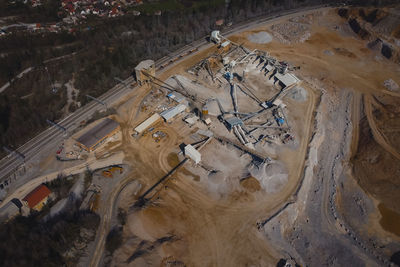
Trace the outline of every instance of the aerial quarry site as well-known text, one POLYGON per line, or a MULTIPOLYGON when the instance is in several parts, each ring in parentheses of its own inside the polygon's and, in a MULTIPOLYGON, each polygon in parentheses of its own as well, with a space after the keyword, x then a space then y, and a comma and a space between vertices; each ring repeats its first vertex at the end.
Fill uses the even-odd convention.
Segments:
POLYGON ((208 44, 182 57, 159 66, 151 58, 140 63, 135 69, 136 82, 129 93, 111 104, 116 112, 79 129, 50 151, 41 153, 18 180, 10 185, 1 207, 16 198, 31 205, 27 194, 43 183, 57 178, 59 174, 70 175, 90 170, 94 178, 84 194, 83 208, 94 209, 101 217, 95 239, 86 246, 74 249, 86 251, 78 266, 396 266, 400 264, 400 118, 400 6, 380 9, 350 7, 324 8, 278 17, 227 35, 219 31, 211 31, 208 44), (105 252, 107 235, 114 227, 122 230, 122 244, 110 255, 105 252), (116 218, 121 211, 127 215, 122 225, 116 218))

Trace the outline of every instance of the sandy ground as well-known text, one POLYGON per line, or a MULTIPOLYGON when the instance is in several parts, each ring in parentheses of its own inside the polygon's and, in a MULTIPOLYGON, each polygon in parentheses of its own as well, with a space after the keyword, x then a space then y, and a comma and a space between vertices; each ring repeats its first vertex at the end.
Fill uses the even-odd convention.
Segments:
MULTIPOLYGON (((283 41, 273 35, 274 29, 279 31, 288 25, 274 26, 268 25, 233 36, 233 40, 251 49, 261 49, 280 59, 289 61, 292 65, 301 67, 296 73, 304 82, 300 89, 287 96, 288 112, 298 137, 298 146, 270 149, 278 162, 276 167, 253 167, 250 158, 231 147, 214 140, 203 148, 204 160, 201 166, 196 166, 189 162, 157 193, 148 207, 131 213, 124 231, 124 244, 114 255, 113 264, 119 266, 123 265, 136 266, 165 264, 167 260, 192 266, 241 266, 245 265, 264 266, 276 264, 279 258, 294 258, 302 264, 316 266, 321 263, 342 266, 350 263, 354 266, 385 264, 390 254, 397 249, 393 235, 383 234, 383 230, 371 231, 368 223, 380 228, 376 215, 378 202, 374 201, 356 185, 345 180, 352 173, 341 165, 342 160, 349 162, 352 151, 357 148, 360 114, 363 99, 362 95, 379 94, 398 95, 385 89, 384 80, 392 79, 399 84, 399 67, 386 60, 376 60, 376 53, 365 48, 365 42, 359 39, 344 26, 335 29, 334 24, 341 23, 333 11, 325 11, 305 18, 297 18, 297 22, 306 26, 298 28, 302 35, 293 42, 283 41), (323 96, 318 112, 324 125, 313 138, 315 152, 307 150, 311 129, 313 105, 318 99, 314 92, 323 96), (284 207, 289 203, 289 208, 265 225, 265 235, 257 230, 256 223, 284 207), (247 36, 264 31, 275 37, 270 43, 258 44, 247 36), (302 172, 306 151, 309 159, 307 171, 302 172), (301 184, 297 202, 290 197, 301 184), (378 243, 388 247, 371 252, 378 243), (364 205, 362 212, 357 214, 354 209, 360 210, 360 206, 364 205), (267 175, 269 168, 273 169, 274 175, 267 175), (341 184, 346 190, 341 193, 338 188, 341 184), (271 181, 264 181, 263 176, 268 176, 271 181), (362 218, 370 218, 360 225, 362 218), (353 234, 359 241, 352 241, 353 234), (354 217, 350 220, 348 216, 353 213, 354 217), (315 255, 315 250, 320 251, 320 255, 315 255), (332 180, 327 178, 333 172, 332 180)), ((126 160, 136 166, 138 177, 145 186, 154 182, 176 164, 181 156, 170 156, 179 153, 178 145, 183 142, 190 143, 190 136, 195 130, 187 127, 178 119, 169 125, 156 126, 168 136, 158 144, 148 135, 134 140, 125 132, 123 144, 126 160)), ((162 80, 176 74, 184 75, 183 83, 190 84, 193 77, 184 71, 216 49, 211 48, 161 75, 162 80)), ((120 115, 125 117, 124 122, 131 127, 146 117, 151 111, 139 112, 141 94, 120 115), (131 121, 127 120, 126 114, 136 114, 131 121)), ((204 80, 202 90, 197 92, 199 98, 207 98, 211 94, 223 98, 224 87, 213 89, 204 80)), ((234 138, 222 128, 213 123, 212 129, 219 134, 234 138)), ((259 81, 249 73, 249 87, 260 88, 259 81)), ((267 90, 258 95, 266 100, 269 96, 267 90)), ((229 100, 221 104, 227 109, 232 109, 229 100)), ((251 105, 244 104, 243 110, 250 111, 251 105)), ((243 96, 239 96, 239 103, 246 103, 243 96)), ((388 149, 394 149, 390 142, 388 149)))

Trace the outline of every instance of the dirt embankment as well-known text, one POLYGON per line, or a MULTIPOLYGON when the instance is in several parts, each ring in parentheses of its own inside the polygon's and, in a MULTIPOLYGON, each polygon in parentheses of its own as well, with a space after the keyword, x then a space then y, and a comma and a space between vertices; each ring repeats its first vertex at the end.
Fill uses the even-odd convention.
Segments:
POLYGON ((337 11, 339 16, 346 20, 353 32, 357 34, 362 39, 368 41, 368 48, 378 51, 380 51, 381 55, 397 63, 400 62, 400 50, 399 46, 400 40, 400 16, 396 10, 388 8, 383 9, 369 8, 352 8, 350 9, 342 8, 337 11))
MULTIPOLYGON (((400 201, 400 171, 400 160, 394 154, 389 151, 376 140, 376 136, 371 128, 371 125, 365 117, 360 124, 360 133, 358 149, 353 159, 354 175, 361 187, 365 190, 381 203, 379 206, 379 210, 382 216, 381 224, 384 229, 393 233, 399 235, 399 229, 393 226, 396 219, 400 212, 400 207, 398 204, 400 201)), ((392 150, 398 153, 400 150, 399 137, 400 139, 400 129, 399 110, 396 106, 400 103, 400 99, 397 98, 381 96, 374 100, 382 106, 372 105, 376 108, 371 111, 373 115, 369 120, 373 120, 376 129, 385 137, 386 143, 392 150)))

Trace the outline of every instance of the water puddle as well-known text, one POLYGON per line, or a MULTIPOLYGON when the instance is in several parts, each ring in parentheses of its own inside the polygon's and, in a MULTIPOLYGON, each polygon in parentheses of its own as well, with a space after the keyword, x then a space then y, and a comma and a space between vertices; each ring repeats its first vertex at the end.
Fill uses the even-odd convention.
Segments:
POLYGON ((380 219, 380 224, 383 228, 383 229, 396 235, 400 237, 400 214, 392 210, 387 208, 382 203, 378 205, 378 208, 382 216, 381 221, 380 219))

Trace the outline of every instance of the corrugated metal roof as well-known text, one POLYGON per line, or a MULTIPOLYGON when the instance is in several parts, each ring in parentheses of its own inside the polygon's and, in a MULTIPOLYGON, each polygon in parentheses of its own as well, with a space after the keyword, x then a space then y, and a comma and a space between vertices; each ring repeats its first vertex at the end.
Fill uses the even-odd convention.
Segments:
POLYGON ((161 119, 161 116, 157 113, 155 113, 143 122, 137 126, 134 130, 138 133, 140 134, 141 133, 146 129, 156 122, 160 119, 161 119))
POLYGON ((170 93, 166 96, 169 98, 179 103, 180 103, 185 100, 185 97, 181 94, 178 92, 174 92, 170 93))
POLYGON ((243 121, 240 119, 236 117, 232 117, 227 119, 226 118, 226 122, 232 127, 236 125, 243 125, 243 121))
POLYGON ((192 159, 197 165, 201 160, 201 155, 199 151, 195 149, 192 145, 188 144, 190 145, 185 146, 185 155, 192 159))
POLYGON ((176 106, 167 110, 162 112, 160 115, 167 121, 171 119, 182 112, 186 109, 186 105, 180 104, 176 106))
POLYGON ((77 141, 88 148, 89 148, 96 144, 110 133, 116 129, 119 125, 117 122, 109 118, 106 118, 98 124, 89 130, 78 138, 77 137, 77 141))
POLYGON ((230 41, 226 41, 222 43, 221 46, 221 47, 225 47, 229 45, 230 43, 230 41))

